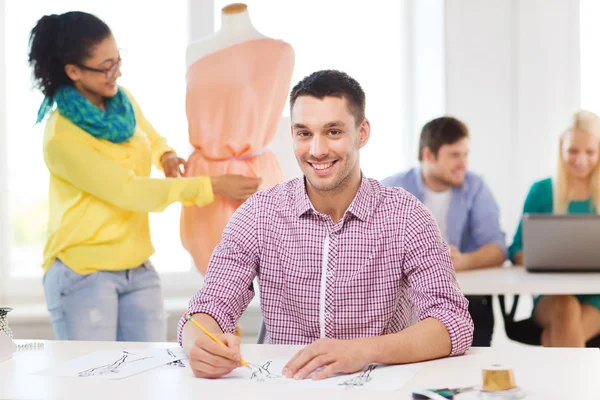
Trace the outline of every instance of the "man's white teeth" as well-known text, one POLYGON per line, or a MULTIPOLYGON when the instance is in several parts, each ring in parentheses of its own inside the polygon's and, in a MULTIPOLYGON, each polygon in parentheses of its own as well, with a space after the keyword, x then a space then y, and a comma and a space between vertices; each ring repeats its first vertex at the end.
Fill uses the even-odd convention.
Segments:
POLYGON ((313 167, 318 170, 323 170, 328 168, 332 166, 333 162, 326 164, 313 164, 313 167))

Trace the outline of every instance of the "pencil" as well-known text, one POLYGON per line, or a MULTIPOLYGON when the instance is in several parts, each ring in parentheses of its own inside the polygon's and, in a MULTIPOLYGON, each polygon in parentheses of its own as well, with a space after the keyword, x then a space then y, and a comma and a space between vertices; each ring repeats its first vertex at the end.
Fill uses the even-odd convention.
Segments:
MULTIPOLYGON (((226 347, 228 346, 217 338, 199 323, 198 321, 194 320, 190 314, 186 314, 186 318, 190 321, 205 333, 210 338, 214 341, 226 347)), ((249 364, 242 359, 241 358, 240 363, 241 364, 246 367, 251 368, 249 364)))

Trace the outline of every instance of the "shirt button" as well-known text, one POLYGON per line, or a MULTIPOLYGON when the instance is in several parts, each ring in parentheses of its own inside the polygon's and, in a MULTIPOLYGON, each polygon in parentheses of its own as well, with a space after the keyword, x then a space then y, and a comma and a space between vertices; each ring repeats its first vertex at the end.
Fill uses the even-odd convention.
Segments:
POLYGON ((326 319, 330 319, 331 315, 329 312, 325 312, 325 315, 326 319))
POLYGON ((333 272, 329 271, 327 271, 326 276, 329 278, 333 277, 333 272))

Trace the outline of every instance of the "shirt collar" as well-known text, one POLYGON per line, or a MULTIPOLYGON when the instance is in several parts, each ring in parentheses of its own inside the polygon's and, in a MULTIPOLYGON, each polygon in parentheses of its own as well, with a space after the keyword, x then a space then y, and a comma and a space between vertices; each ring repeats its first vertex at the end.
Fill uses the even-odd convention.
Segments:
POLYGON ((294 190, 295 203, 295 207, 296 215, 299 217, 307 212, 312 209, 312 206, 309 199, 306 190, 305 176, 301 178, 297 179, 296 184, 294 190))
MULTIPOLYGON (((361 172, 361 182, 357 194, 346 211, 362 221, 367 220, 372 212, 372 201, 373 189, 368 179, 361 172)), ((299 217, 311 210, 315 211, 307 194, 305 177, 298 179, 295 189, 295 207, 296 215, 299 217)))
POLYGON ((361 184, 357 193, 354 199, 350 205, 347 211, 353 215, 357 218, 362 221, 367 221, 372 211, 373 189, 368 179, 361 173, 361 184))

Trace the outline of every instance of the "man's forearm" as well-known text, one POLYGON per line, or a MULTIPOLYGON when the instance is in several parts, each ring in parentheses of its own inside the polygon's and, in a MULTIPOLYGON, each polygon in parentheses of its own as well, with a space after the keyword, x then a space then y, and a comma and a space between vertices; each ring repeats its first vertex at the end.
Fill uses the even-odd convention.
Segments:
POLYGON ((477 250, 467 254, 470 259, 468 263, 468 269, 475 269, 487 267, 500 266, 504 263, 505 259, 506 259, 504 251, 496 244, 491 243, 483 246, 477 250))
MULTIPOLYGON (((193 322, 188 321, 184 326, 182 332, 182 347, 187 355, 194 344, 196 337, 200 334, 204 334, 199 328, 192 323, 193 322)), ((207 314, 195 314, 191 317, 197 321, 205 328, 212 333, 223 333, 220 327, 213 317, 207 314)))
POLYGON ((450 336, 445 326, 439 320, 432 318, 428 318, 399 332, 377 337, 362 338, 357 340, 363 341, 364 348, 368 353, 368 358, 370 363, 393 364, 400 364, 417 362, 440 358, 450 355, 452 348, 450 336))

